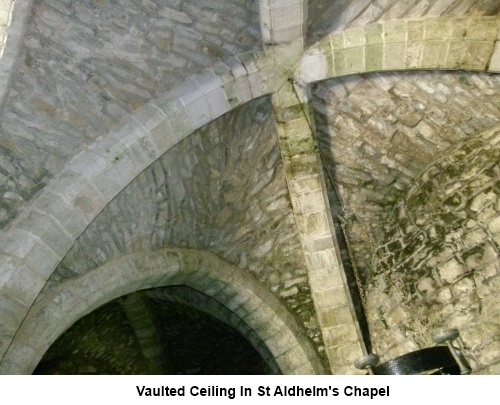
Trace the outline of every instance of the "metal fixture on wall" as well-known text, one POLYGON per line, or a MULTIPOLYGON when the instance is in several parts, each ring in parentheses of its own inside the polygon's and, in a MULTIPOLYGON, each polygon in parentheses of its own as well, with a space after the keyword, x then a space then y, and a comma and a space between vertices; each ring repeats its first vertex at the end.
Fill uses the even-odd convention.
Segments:
POLYGON ((413 375, 417 374, 438 375, 444 375, 459 374, 466 375, 471 374, 472 370, 460 347, 453 344, 453 341, 459 338, 459 332, 455 328, 438 334, 433 337, 433 341, 438 345, 422 349, 411 352, 387 361, 383 363, 379 363, 379 357, 375 354, 369 354, 354 362, 355 368, 367 370, 368 374, 385 375, 413 375))

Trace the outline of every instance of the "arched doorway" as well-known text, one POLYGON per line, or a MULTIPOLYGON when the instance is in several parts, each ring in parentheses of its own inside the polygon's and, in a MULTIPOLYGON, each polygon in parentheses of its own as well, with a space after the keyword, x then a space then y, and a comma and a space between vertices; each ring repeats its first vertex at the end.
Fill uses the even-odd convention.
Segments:
MULTIPOLYGON (((279 301, 253 277, 210 253, 183 249, 165 249, 159 251, 130 255, 111 262, 95 270, 63 284, 34 305, 26 318, 6 356, 1 371, 11 374, 32 373, 52 344, 79 319, 108 303, 138 291, 145 291, 143 298, 160 302, 159 307, 166 305, 163 300, 176 305, 178 313, 196 310, 196 305, 204 308, 214 320, 209 321, 213 325, 223 323, 243 336, 264 361, 269 372, 288 374, 311 374, 323 372, 314 351, 293 318, 279 301), (191 304, 189 309, 180 309, 179 305, 184 305, 187 299, 191 304), (199 299, 198 304, 193 304, 198 293, 208 298, 199 299)), ((104 369, 117 372, 112 365, 107 364, 104 369)))

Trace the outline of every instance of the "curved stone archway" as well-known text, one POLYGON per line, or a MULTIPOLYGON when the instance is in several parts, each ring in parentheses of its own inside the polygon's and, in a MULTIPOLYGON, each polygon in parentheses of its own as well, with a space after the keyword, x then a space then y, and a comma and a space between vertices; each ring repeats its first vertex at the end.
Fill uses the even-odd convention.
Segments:
POLYGON ((6 310, 6 319, 1 331, 0 352, 2 356, 11 345, 11 341, 46 281, 75 241, 103 208, 137 175, 171 147, 198 128, 250 100, 276 91, 292 72, 297 61, 302 57, 298 78, 306 83, 344 75, 377 71, 432 69, 459 69, 495 72, 500 71, 499 21, 497 17, 441 18, 386 22, 347 30, 343 33, 328 36, 313 46, 303 55, 300 47, 293 43, 270 47, 266 53, 246 55, 217 66, 186 82, 180 87, 137 111, 123 126, 99 139, 86 150, 75 156, 24 212, 0 235, 2 270, 1 288, 4 293, 0 303, 6 310), (445 62, 436 56, 441 48, 446 49, 448 55, 445 62), (463 23, 458 30, 449 29, 456 21, 463 23), (413 33, 419 40, 411 41, 413 33))
POLYGON ((311 374, 324 372, 311 347, 291 316, 275 297, 248 274, 230 265, 211 253, 179 249, 166 249, 154 252, 130 255, 111 262, 74 280, 66 282, 32 307, 7 352, 0 370, 4 374, 20 374, 31 373, 52 343, 78 319, 111 300, 138 290, 171 285, 186 285, 207 295, 221 303, 240 319, 237 323, 233 319, 232 326, 245 336, 259 352, 263 345, 271 352, 277 365, 283 374, 311 374))
POLYGON ((496 73, 500 72, 500 48, 497 41, 500 37, 500 18, 495 17, 434 17, 385 21, 361 27, 350 28, 340 32, 333 32, 309 47, 300 61, 300 65, 294 74, 297 80, 306 83, 310 83, 343 76, 373 72, 405 71, 410 70, 466 70, 496 73))

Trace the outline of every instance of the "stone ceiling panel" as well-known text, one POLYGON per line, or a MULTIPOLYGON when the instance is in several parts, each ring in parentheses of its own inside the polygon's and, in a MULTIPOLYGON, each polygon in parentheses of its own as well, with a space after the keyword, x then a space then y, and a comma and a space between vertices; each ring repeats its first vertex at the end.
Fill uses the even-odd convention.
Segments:
MULTIPOLYGON (((412 73, 373 74, 326 81, 317 85, 313 92, 317 134, 328 172, 337 185, 341 197, 351 215, 355 211, 361 222, 352 223, 350 236, 356 256, 358 266, 364 268, 370 265, 371 253, 366 230, 371 229, 376 239, 385 214, 391 210, 402 192, 434 161, 475 134, 500 122, 500 78, 496 75, 438 72, 417 72, 412 73)), ((334 216, 340 213, 337 204, 333 206, 334 216)))
POLYGON ((250 0, 236 0, 229 3, 217 1, 157 0, 138 2, 127 0, 108 2, 54 0, 35 2, 11 86, 0 115, 0 228, 13 218, 25 202, 30 199, 83 147, 103 135, 122 118, 146 103, 150 99, 171 89, 191 76, 229 56, 260 48, 260 33, 257 2, 250 0))
POLYGON ((154 250, 166 247, 179 247, 213 251, 231 263, 249 271, 283 301, 306 329, 308 337, 319 347, 321 343, 321 334, 314 312, 304 260, 289 197, 269 100, 261 98, 229 113, 198 131, 178 144, 132 181, 96 218, 77 241, 48 281, 40 296, 46 296, 60 283, 77 277, 125 254, 154 250))

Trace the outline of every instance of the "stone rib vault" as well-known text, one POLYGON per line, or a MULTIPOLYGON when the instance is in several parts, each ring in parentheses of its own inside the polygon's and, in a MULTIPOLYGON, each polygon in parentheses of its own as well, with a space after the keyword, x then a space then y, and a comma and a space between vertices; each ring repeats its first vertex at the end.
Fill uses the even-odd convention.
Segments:
POLYGON ((500 203, 499 127, 500 123, 500 6, 497 1, 451 0, 408 2, 398 0, 336 1, 240 0, 228 2, 212 0, 94 1, 40 0, 2 4, 0 30, 3 40, 0 70, 0 373, 7 374, 31 373, 36 369, 82 373, 227 373, 224 344, 231 344, 249 373, 357 373, 351 362, 373 348, 383 359, 429 345, 433 330, 459 327, 475 373, 499 373, 498 306, 494 298, 499 291, 500 203), (189 360, 188 349, 179 346, 192 323, 211 329, 214 349, 196 342, 200 362, 189 360), (359 268, 367 297, 368 323, 353 278, 353 268, 359 268), (139 357, 136 370, 122 359, 125 352, 139 357), (111 349, 105 339, 123 335, 123 344, 111 349), (347 234, 341 233, 339 214, 347 220, 347 234))

